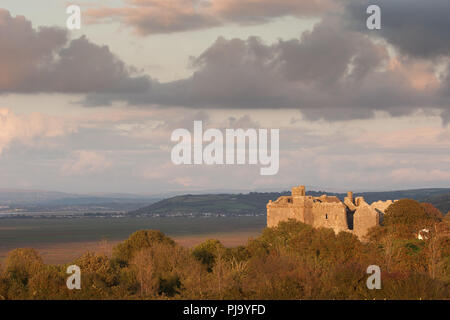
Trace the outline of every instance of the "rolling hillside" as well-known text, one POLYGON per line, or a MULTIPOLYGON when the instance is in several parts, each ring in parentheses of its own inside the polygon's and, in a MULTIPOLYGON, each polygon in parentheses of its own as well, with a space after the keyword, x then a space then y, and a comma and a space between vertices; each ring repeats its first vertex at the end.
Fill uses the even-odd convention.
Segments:
MULTIPOLYGON (((264 193, 254 192, 246 194, 220 194, 188 195, 178 196, 166 199, 134 211, 128 213, 132 216, 165 216, 188 215, 203 215, 207 214, 232 216, 237 215, 264 215, 266 211, 266 205, 269 200, 274 200, 283 195, 289 195, 291 192, 277 192, 264 193)), ((450 189, 425 189, 379 192, 356 193, 354 197, 363 196, 369 202, 381 200, 409 198, 424 202, 430 202, 440 209, 445 215, 450 209, 450 189)), ((318 191, 308 191, 307 195, 318 196, 325 193, 329 195, 335 195, 342 199, 345 197, 345 193, 333 193, 318 191)))
POLYGON ((444 214, 447 214, 450 210, 450 193, 444 193, 446 194, 442 194, 431 196, 430 198, 426 199, 426 202, 430 202, 444 214))
MULTIPOLYGON (((155 215, 159 216, 180 215, 222 214, 230 216, 237 215, 263 214, 267 203, 269 199, 274 199, 282 195, 281 193, 250 193, 248 194, 222 194, 200 195, 188 195, 178 196, 166 199, 129 213, 131 215, 155 215)), ((285 195, 288 193, 282 193, 285 195)))

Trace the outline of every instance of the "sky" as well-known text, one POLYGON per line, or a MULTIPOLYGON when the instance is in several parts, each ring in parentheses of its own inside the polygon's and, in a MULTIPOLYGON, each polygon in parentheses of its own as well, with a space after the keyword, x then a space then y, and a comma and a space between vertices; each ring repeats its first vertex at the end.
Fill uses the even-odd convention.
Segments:
POLYGON ((343 191, 392 190, 450 186, 450 41, 450 1, 436 0, 430 3, 419 0, 337 0, 116 0, 112 1, 2 0, 0 7, 0 188, 50 190, 79 193, 108 192, 152 194, 220 190, 284 190, 300 184, 316 190, 343 191), (277 175, 260 176, 260 165, 176 165, 171 162, 172 132, 180 127, 193 131, 194 121, 203 121, 204 128, 280 129, 280 167, 277 175), (82 25, 80 30, 68 30, 66 7, 73 4, 81 7, 82 25), (366 8, 372 4, 381 7, 381 30, 368 30, 366 8))

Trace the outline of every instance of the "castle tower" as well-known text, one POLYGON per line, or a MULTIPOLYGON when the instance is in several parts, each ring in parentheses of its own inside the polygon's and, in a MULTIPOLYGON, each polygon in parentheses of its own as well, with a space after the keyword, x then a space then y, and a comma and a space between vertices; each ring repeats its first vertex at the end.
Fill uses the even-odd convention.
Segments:
POLYGON ((352 191, 348 191, 347 193, 347 197, 351 203, 354 203, 354 198, 353 193, 352 191))
POLYGON ((361 239, 366 235, 369 229, 380 224, 380 216, 379 212, 367 204, 362 197, 357 197, 356 200, 357 209, 354 215, 354 224, 353 229, 355 234, 361 239))
POLYGON ((299 186, 297 187, 293 187, 291 193, 292 191, 292 197, 299 197, 304 196, 306 195, 305 186, 299 186))
POLYGON ((292 201, 293 205, 292 210, 292 214, 293 218, 298 220, 302 222, 307 222, 312 223, 312 217, 308 217, 311 210, 312 204, 312 200, 306 196, 306 190, 305 186, 298 186, 292 188, 292 201))

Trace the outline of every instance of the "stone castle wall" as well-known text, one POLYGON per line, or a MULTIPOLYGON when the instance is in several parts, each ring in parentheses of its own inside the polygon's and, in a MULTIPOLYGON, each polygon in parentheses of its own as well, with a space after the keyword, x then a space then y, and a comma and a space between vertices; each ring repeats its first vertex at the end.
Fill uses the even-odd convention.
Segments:
MULTIPOLYGON (((279 222, 288 220, 289 219, 296 219, 296 217, 294 216, 291 203, 288 203, 288 199, 291 199, 291 197, 280 197, 277 201, 273 202, 271 200, 267 206, 268 210, 267 219, 267 227, 273 227, 277 226, 279 222)), ((301 220, 298 217, 297 220, 301 220)))
POLYGON ((367 233, 367 232, 371 227, 376 226, 380 224, 380 213, 375 209, 365 202, 364 199, 360 199, 356 210, 354 214, 354 227, 353 231, 359 238, 363 238, 367 233))
POLYGON ((333 203, 315 202, 313 208, 313 214, 314 220, 312 226, 317 228, 321 227, 332 228, 337 232, 349 230, 346 217, 346 207, 341 203, 333 203))

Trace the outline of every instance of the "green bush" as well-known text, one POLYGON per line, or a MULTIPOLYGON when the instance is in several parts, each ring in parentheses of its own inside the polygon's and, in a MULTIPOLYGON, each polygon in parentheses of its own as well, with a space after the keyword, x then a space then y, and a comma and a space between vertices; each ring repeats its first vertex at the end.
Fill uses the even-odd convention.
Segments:
POLYGON ((153 245, 158 243, 162 243, 174 246, 175 242, 161 232, 156 230, 142 230, 134 233, 126 240, 113 248, 113 258, 121 264, 125 265, 129 263, 133 257, 134 254, 142 249, 149 248, 153 245))
POLYGON ((192 253, 194 257, 207 267, 208 272, 211 272, 215 263, 216 259, 219 255, 225 255, 226 250, 224 246, 217 240, 213 239, 209 239, 195 247, 192 253))
POLYGON ((417 201, 409 199, 403 199, 393 203, 393 204, 389 206, 384 215, 384 226, 393 232, 398 236, 406 238, 412 238, 420 229, 429 228, 433 223, 439 221, 427 206, 427 210, 417 201))

